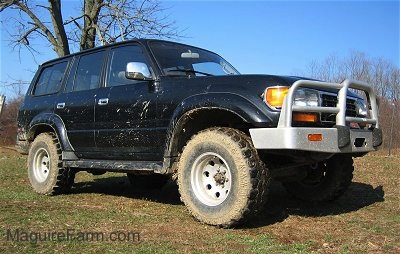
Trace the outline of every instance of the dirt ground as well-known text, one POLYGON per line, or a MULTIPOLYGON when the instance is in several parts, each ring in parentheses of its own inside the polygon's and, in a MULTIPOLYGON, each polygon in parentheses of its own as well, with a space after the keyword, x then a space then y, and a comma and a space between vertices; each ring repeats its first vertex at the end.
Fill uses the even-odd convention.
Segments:
POLYGON ((0 158, 3 157, 16 156, 18 156, 21 155, 17 152, 15 148, 11 147, 0 146, 0 158))

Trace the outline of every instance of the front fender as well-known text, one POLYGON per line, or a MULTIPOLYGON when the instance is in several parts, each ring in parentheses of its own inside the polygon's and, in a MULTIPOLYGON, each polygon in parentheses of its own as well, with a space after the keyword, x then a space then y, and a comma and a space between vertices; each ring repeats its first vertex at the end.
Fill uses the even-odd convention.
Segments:
POLYGON ((270 115, 265 114, 265 110, 260 109, 256 104, 245 98, 239 95, 231 93, 207 93, 203 94, 199 94, 191 96, 185 99, 179 104, 174 113, 170 123, 170 127, 183 115, 187 112, 199 108, 216 108, 229 111, 237 115, 241 118, 246 122, 250 123, 257 126, 264 126, 269 124, 267 123, 272 123, 273 121, 272 117, 279 115, 274 112, 270 112, 269 111, 270 115))
MULTIPOLYGON (((214 109, 227 111, 238 116, 245 122, 255 126, 267 126, 273 124, 273 118, 276 113, 269 111, 272 114, 268 115, 265 112, 250 101, 243 97, 232 93, 205 93, 191 96, 182 101, 177 107, 170 121, 167 134, 166 144, 166 148, 164 156, 168 167, 170 166, 171 162, 168 158, 175 156, 178 151, 174 151, 180 131, 192 113, 197 110, 214 109)), ((263 105, 266 109, 264 110, 268 111, 267 106, 263 105)))
POLYGON ((65 127, 64 123, 60 117, 58 115, 50 113, 45 113, 37 115, 33 118, 28 127, 28 129, 27 136, 28 140, 33 140, 34 137, 37 130, 41 126, 48 126, 52 128, 56 134, 60 142, 62 150, 65 151, 73 151, 73 149, 69 141, 65 127))

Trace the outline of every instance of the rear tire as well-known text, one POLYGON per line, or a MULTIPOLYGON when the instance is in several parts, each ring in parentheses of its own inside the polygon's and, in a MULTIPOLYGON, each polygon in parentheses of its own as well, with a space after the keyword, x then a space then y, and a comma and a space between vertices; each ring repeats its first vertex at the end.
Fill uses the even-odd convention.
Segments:
POLYGON ((335 155, 331 158, 323 162, 319 163, 317 167, 313 169, 309 166, 306 166, 307 175, 304 179, 291 182, 282 182, 283 185, 289 193, 300 200, 314 202, 320 202, 333 201, 342 195, 348 188, 352 181, 354 168, 353 165, 353 160, 351 155, 343 154, 335 155))
POLYGON ((74 181, 75 172, 69 168, 62 167, 61 147, 57 137, 54 133, 42 133, 37 136, 30 146, 28 158, 28 176, 33 189, 38 193, 46 195, 53 195, 67 192, 71 187, 74 181))
POLYGON ((248 136, 238 130, 227 128, 212 128, 203 131, 192 137, 184 149, 178 165, 178 183, 181 199, 194 217, 204 223, 227 228, 241 224, 261 210, 266 200, 266 195, 270 181, 268 170, 259 158, 257 152, 248 136))

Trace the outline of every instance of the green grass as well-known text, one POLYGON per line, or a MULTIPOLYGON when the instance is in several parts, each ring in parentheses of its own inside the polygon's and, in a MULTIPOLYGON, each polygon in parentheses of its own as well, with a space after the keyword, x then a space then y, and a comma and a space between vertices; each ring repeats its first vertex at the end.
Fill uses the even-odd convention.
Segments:
POLYGON ((234 229, 220 229, 199 223, 190 216, 180 201, 176 185, 171 183, 163 189, 149 192, 144 191, 134 192, 124 175, 108 173, 99 177, 80 172, 77 176, 74 186, 70 194, 54 196, 41 196, 32 191, 26 174, 26 158, 13 154, 4 155, 0 154, 0 253, 64 253, 68 252, 87 253, 278 253, 398 253, 400 236, 399 177, 398 165, 400 161, 397 157, 389 158, 378 156, 369 156, 354 160, 356 168, 354 182, 343 196, 335 202, 321 205, 306 204, 290 197, 279 184, 272 184, 269 198, 264 211, 242 228, 234 229), (103 232, 107 237, 112 232, 118 231, 123 233, 140 232, 140 241, 96 241, 63 240, 59 241, 7 241, 7 229, 31 232, 65 232, 69 229, 73 229, 77 232, 103 232))

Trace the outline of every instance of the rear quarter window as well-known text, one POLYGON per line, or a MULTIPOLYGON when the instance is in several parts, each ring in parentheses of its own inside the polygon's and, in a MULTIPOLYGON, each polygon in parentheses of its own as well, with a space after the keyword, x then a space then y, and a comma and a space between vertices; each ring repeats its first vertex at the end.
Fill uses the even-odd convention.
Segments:
POLYGON ((60 90, 63 78, 64 75, 67 67, 68 61, 57 63, 56 64, 49 66, 43 68, 33 90, 33 95, 36 96, 51 94, 58 92, 60 90))

